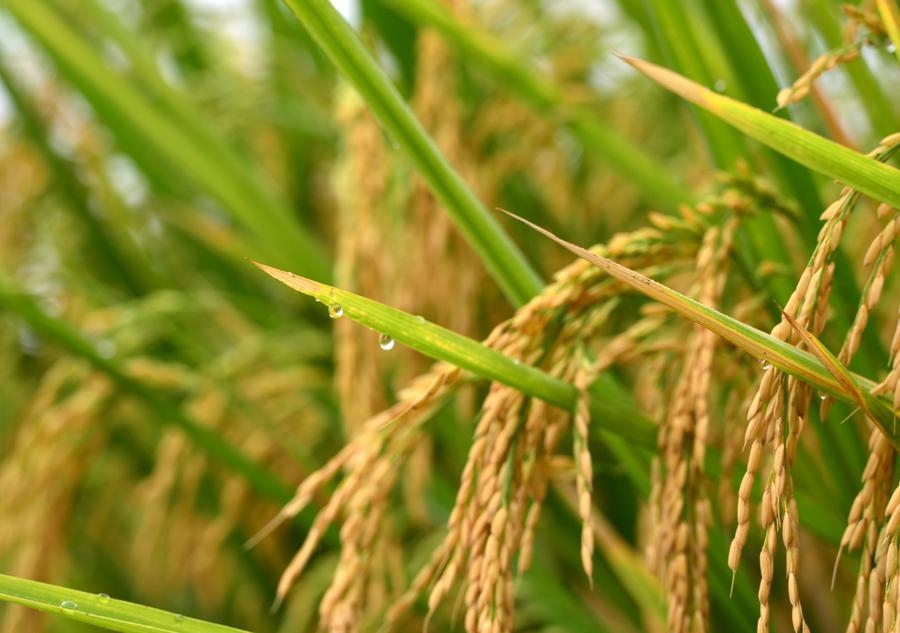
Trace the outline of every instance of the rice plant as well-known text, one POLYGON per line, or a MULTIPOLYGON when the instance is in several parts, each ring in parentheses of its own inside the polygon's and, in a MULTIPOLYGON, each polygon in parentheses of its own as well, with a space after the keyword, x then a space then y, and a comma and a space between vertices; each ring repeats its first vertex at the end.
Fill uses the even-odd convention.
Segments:
POLYGON ((900 6, 896 0, 788 1, 300 0, 0 0, 0 628, 4 632, 149 631, 362 632, 805 631, 900 631, 900 288, 893 255, 900 228, 900 6))

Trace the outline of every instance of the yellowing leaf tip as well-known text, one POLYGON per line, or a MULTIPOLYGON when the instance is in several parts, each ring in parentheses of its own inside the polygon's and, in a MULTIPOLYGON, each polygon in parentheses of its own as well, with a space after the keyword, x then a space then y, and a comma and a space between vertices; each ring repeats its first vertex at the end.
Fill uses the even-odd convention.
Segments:
POLYGON ((638 58, 620 55, 622 59, 646 76, 672 92, 691 102, 708 108, 710 104, 706 103, 704 97, 713 93, 701 85, 669 69, 638 58), (701 105, 699 101, 705 101, 701 105))
POLYGON ((249 261, 270 276, 291 288, 305 294, 314 295, 321 293, 323 289, 322 284, 301 276, 252 260, 249 261))

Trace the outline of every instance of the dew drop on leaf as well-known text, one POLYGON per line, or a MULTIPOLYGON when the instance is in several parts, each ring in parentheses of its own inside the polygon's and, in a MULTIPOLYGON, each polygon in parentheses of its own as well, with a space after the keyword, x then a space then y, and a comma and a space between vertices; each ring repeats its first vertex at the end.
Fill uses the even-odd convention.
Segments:
POLYGON ((100 593, 96 596, 101 603, 105 603, 109 601, 110 597, 108 594, 104 593, 100 593))
POLYGON ((78 609, 78 606, 76 602, 68 600, 60 602, 60 607, 65 610, 73 611, 78 609))
POLYGON ((379 338, 379 345, 382 350, 388 351, 394 348, 395 342, 393 338, 386 334, 381 334, 379 338))
POLYGON ((331 304, 328 308, 329 317, 333 319, 337 319, 343 316, 344 311, 341 305, 335 304, 331 304))

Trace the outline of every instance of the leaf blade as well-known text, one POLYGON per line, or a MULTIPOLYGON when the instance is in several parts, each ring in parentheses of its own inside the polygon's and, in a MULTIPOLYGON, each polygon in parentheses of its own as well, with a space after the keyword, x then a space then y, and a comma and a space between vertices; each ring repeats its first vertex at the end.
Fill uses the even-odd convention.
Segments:
MULTIPOLYGON (((574 386, 537 368, 522 364, 479 342, 425 320, 359 295, 314 281, 258 262, 252 262, 262 271, 294 290, 315 298, 330 307, 339 305, 345 317, 381 333, 389 335, 396 341, 432 358, 458 366, 480 377, 501 382, 566 410, 572 410, 577 399, 577 391, 574 386)), ((655 445, 655 426, 606 392, 602 384, 595 383, 591 389, 591 415, 601 426, 640 445, 651 447, 655 445)))
POLYGON ((840 181, 865 194, 896 207, 900 206, 900 170, 885 164, 810 132, 791 122, 779 118, 746 104, 714 92, 672 71, 642 60, 622 55, 622 59, 659 84, 690 102, 712 113, 756 140, 813 170, 840 181))
POLYGON ((248 633, 240 629, 196 619, 143 605, 46 583, 0 574, 0 601, 17 604, 102 628, 123 633, 150 633, 175 631, 189 633, 248 633))

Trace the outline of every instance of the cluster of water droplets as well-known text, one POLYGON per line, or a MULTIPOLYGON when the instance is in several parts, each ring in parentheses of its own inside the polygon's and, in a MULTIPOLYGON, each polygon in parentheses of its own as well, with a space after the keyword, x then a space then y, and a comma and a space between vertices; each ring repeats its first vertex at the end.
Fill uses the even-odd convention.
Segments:
MULTIPOLYGON (((379 346, 382 350, 389 351, 395 347, 395 340, 389 335, 382 333, 379 337, 379 346)), ((331 319, 336 319, 341 318, 344 314, 344 309, 340 304, 334 303, 328 303, 328 314, 331 319)), ((426 321, 424 317, 420 315, 416 315, 415 320, 418 324, 424 324, 426 321)), ((317 298, 316 301, 321 303, 322 301, 317 298)))
MULTIPOLYGON (((79 607, 78 603, 72 600, 64 600, 59 603, 60 608, 66 611, 79 611, 79 607)), ((102 604, 107 604, 110 600, 110 596, 105 593, 100 593, 96 595, 96 600, 102 604)), ((176 625, 181 623, 185 620, 185 616, 179 613, 180 614, 174 614, 173 618, 176 624, 176 625)))

